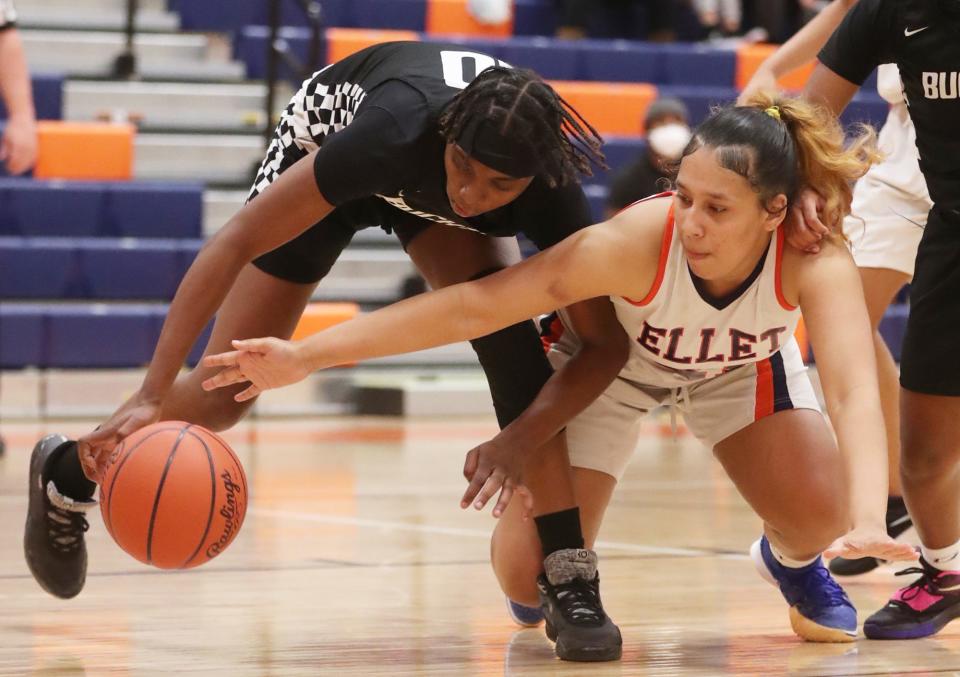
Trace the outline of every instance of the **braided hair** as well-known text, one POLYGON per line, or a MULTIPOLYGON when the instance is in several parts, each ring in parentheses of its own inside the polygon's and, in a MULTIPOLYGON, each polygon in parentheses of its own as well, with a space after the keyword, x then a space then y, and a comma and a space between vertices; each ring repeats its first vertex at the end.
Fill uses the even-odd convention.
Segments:
POLYGON ((483 71, 447 105, 439 120, 440 133, 447 142, 455 142, 470 119, 479 114, 496 125, 500 134, 518 147, 527 149, 541 160, 542 174, 551 187, 577 182, 578 174, 593 175, 591 164, 608 169, 601 148, 603 140, 595 129, 547 83, 531 70, 492 66, 483 71))

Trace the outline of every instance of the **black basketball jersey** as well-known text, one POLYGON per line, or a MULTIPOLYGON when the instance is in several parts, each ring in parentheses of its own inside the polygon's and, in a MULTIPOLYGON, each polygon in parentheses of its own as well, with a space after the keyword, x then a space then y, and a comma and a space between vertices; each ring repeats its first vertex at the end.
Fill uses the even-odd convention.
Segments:
POLYGON ((252 192, 256 194, 270 184, 279 172, 308 153, 317 150, 314 166, 318 188, 328 202, 336 206, 355 200, 375 198, 420 219, 503 237, 523 232, 540 248, 548 247, 591 222, 588 204, 579 184, 552 188, 539 176, 516 200, 494 211, 466 219, 456 215, 448 201, 443 156, 445 141, 439 134, 438 120, 447 103, 485 68, 502 63, 489 56, 455 45, 413 42, 392 42, 369 47, 321 70, 305 82, 285 111, 252 192))
POLYGON ((860 0, 851 10, 820 53, 819 60, 834 72, 852 83, 861 84, 876 66, 883 63, 896 63, 900 72, 905 98, 916 129, 921 168, 926 179, 931 197, 939 207, 951 210, 960 209, 960 58, 960 16, 940 9, 940 0, 860 0))

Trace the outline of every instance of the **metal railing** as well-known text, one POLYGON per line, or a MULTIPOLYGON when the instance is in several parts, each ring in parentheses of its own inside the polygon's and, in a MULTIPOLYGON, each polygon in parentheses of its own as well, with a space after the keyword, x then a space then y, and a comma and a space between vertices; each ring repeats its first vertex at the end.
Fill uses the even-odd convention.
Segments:
POLYGON ((126 38, 124 50, 115 58, 113 66, 113 74, 114 78, 129 79, 134 78, 137 74, 137 62, 134 47, 134 41, 136 29, 135 25, 137 10, 137 0, 127 0, 125 34, 126 38))
POLYGON ((266 123, 264 133, 269 141, 274 129, 274 98, 276 84, 278 80, 281 62, 304 80, 320 66, 322 57, 320 51, 323 27, 323 12, 321 3, 316 0, 269 0, 269 32, 266 69, 267 89, 265 101, 266 123), (307 18, 311 32, 310 41, 306 60, 302 62, 293 52, 288 42, 280 36, 281 6, 284 1, 292 2, 303 11, 307 18))

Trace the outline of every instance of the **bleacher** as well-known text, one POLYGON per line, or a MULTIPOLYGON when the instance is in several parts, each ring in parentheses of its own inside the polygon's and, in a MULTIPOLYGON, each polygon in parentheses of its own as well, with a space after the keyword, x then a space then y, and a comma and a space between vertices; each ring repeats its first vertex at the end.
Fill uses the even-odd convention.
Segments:
MULTIPOLYGON (((55 134, 62 126, 86 138, 102 125, 130 120, 139 128, 129 139, 131 159, 123 180, 82 180, 83 151, 68 166, 44 171, 43 154, 57 153, 56 145, 43 148, 35 177, 0 178, 0 369, 138 367, 149 361, 168 302, 204 238, 214 232, 243 201, 253 171, 263 152, 263 95, 268 30, 265 0, 232 0, 226 12, 222 0, 152 0, 144 4, 136 45, 143 78, 135 82, 110 80, 111 62, 123 41, 108 17, 122 16, 120 0, 95 0, 83 10, 36 0, 18 0, 23 36, 31 66, 38 114, 55 134), (91 19, 79 31, 74 17, 85 12, 91 19), (197 31, 220 32, 221 39, 197 31)), ((607 160, 615 172, 644 150, 642 113, 659 94, 684 99, 696 125, 714 105, 729 103, 771 47, 728 49, 697 43, 655 43, 620 40, 563 41, 552 38, 556 20, 551 0, 515 0, 512 20, 501 26, 483 26, 466 15, 465 0, 325 0, 322 4, 326 26, 322 40, 324 63, 378 41, 397 39, 451 41, 540 72, 605 135, 607 160)), ((394 240, 376 230, 362 231, 317 293, 318 301, 358 301, 370 308, 395 300, 413 267, 394 240)), ((304 59, 310 38, 302 10, 289 1, 284 7, 281 37, 304 59)), ((863 120, 881 125, 888 107, 868 85, 843 115, 846 123, 863 120)), ((595 218, 601 218, 610 173, 600 173, 585 184, 595 218)), ((882 329, 897 353, 906 313, 902 306, 893 308, 882 329)), ((473 364, 469 351, 446 360, 447 364, 473 364)), ((300 77, 286 70, 290 88, 298 86, 300 77)))

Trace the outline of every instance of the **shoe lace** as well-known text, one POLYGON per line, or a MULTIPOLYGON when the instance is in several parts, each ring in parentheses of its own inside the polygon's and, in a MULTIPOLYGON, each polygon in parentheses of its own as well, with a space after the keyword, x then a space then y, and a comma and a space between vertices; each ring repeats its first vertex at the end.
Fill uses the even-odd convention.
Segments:
POLYGON ((596 585, 580 578, 576 578, 567 583, 554 586, 557 602, 562 614, 566 620, 573 624, 580 625, 599 626, 604 622, 605 614, 602 607, 596 585))
POLYGON ((825 567, 820 566, 814 568, 804 579, 802 586, 805 596, 815 598, 822 606, 851 606, 851 602, 842 588, 833 578, 825 567))
POLYGON ((89 524, 83 513, 70 511, 51 505, 46 513, 49 542, 54 550, 65 555, 75 552, 82 545, 83 535, 89 528, 89 524))
POLYGON ((935 582, 936 574, 932 574, 923 567, 909 567, 895 573, 896 576, 913 575, 919 574, 921 576, 913 581, 903 589, 900 595, 900 599, 907 600, 912 599, 918 595, 922 590, 927 592, 928 594, 937 596, 941 594, 935 582))

